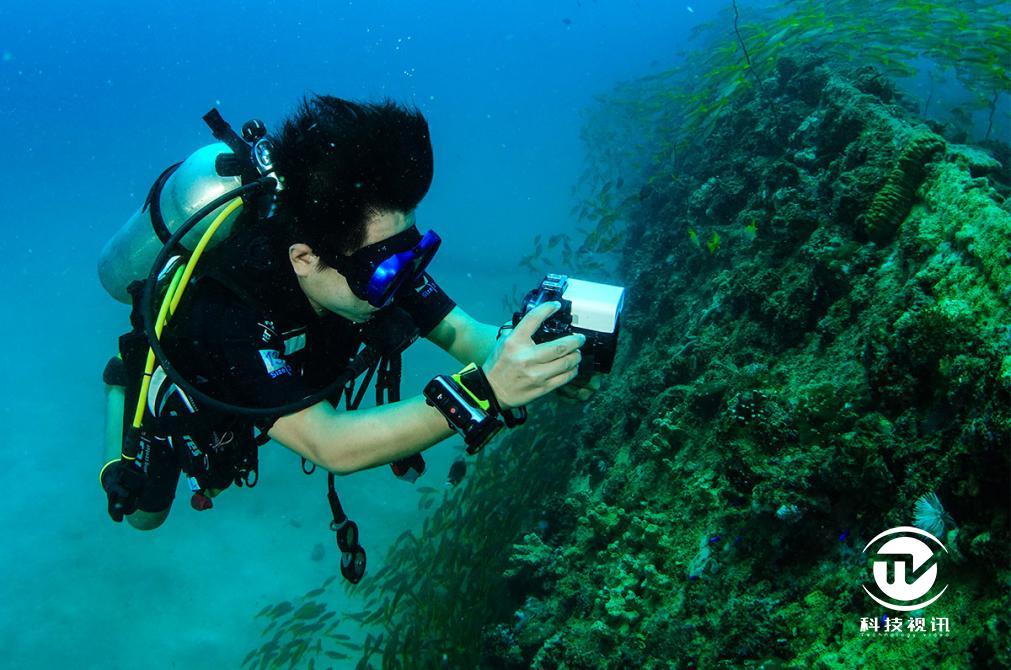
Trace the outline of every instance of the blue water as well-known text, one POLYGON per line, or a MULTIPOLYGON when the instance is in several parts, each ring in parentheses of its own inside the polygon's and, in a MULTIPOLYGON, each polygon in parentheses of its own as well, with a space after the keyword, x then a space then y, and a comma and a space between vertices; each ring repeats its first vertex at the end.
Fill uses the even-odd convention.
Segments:
MULTIPOLYGON (((254 616, 264 605, 311 590, 337 569, 321 476, 303 477, 293 454, 273 444, 261 454, 261 485, 253 491, 229 489, 206 514, 189 511, 182 490, 167 525, 146 535, 109 521, 98 482, 103 414, 101 371, 127 321, 126 309, 103 293, 94 269, 101 246, 140 203, 160 170, 211 140, 199 117, 214 105, 236 126, 254 115, 274 125, 309 91, 365 100, 386 97, 419 106, 431 123, 436 164, 435 181, 418 215, 445 240, 432 272, 453 298, 479 319, 502 321, 501 295, 538 280, 515 265, 535 233, 570 230, 571 188, 584 168, 579 133, 586 107, 615 82, 671 65, 691 26, 710 17, 715 6, 642 0, 638 2, 256 2, 37 2, 0 4, 0 217, 5 296, 0 325, 0 485, 4 493, 0 555, 0 647, 5 668, 236 667, 246 652, 262 643, 254 616), (317 542, 326 547, 324 561, 310 558, 317 542)), ((343 504, 358 522, 375 571, 393 537, 422 523, 415 492, 383 468, 342 479, 343 504)), ((404 395, 414 395, 432 375, 459 366, 424 341, 405 360, 404 395)), ((452 439, 428 451, 427 485, 440 486, 456 452, 452 439)), ((354 609, 354 602, 333 602, 338 611, 354 609)))

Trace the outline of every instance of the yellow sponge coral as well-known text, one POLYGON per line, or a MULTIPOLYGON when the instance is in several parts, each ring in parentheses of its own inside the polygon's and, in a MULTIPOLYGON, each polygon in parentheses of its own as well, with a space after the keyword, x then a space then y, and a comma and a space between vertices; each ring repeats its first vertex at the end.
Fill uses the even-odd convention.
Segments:
POLYGON ((913 138, 903 151, 884 185, 874 198, 864 217, 864 223, 869 236, 876 241, 884 241, 890 238, 908 213, 914 199, 916 190, 925 177, 924 167, 937 152, 945 148, 944 140, 933 134, 923 134, 913 138))

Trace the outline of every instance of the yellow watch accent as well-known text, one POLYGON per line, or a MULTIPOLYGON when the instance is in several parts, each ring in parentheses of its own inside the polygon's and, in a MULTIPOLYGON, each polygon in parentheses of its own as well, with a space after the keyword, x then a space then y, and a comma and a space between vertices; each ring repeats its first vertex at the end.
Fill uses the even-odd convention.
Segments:
POLYGON ((464 368, 451 376, 458 386, 464 390, 474 401, 479 408, 486 412, 490 410, 491 405, 490 401, 478 399, 473 392, 464 385, 461 380, 462 375, 463 375, 474 370, 478 367, 475 363, 471 362, 464 368))

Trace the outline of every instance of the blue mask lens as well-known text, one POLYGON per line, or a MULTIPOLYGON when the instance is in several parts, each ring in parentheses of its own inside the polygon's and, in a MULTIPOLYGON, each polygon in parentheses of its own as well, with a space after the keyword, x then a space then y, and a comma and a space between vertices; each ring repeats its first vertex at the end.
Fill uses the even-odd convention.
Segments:
POLYGON ((353 293, 378 309, 389 305, 400 290, 423 273, 441 244, 441 238, 431 229, 422 236, 414 225, 406 230, 380 242, 363 247, 350 256, 346 276, 353 293))

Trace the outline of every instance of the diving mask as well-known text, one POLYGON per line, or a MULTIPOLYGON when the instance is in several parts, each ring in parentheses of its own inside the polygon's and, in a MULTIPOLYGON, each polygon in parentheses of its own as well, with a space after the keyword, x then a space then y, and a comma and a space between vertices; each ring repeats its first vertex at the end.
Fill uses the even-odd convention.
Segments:
POLYGON ((364 246, 350 255, 337 258, 333 265, 347 280, 350 288, 355 295, 378 309, 388 306, 400 290, 422 275, 441 244, 441 238, 431 229, 422 235, 414 224, 403 231, 382 241, 364 246))

